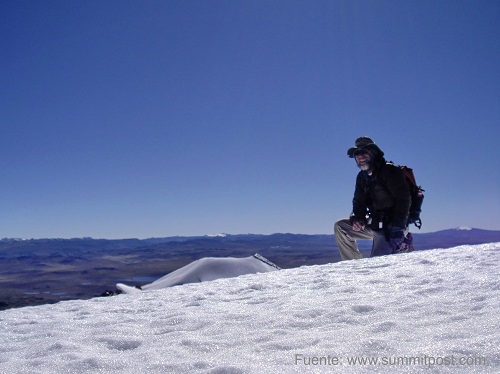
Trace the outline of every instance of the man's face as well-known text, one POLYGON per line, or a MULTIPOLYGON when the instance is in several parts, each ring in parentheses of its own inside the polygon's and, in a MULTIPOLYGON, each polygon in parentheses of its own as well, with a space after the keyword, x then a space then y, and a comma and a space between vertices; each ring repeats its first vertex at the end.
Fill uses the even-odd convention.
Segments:
POLYGON ((362 171, 370 171, 371 169, 371 156, 367 151, 361 150, 355 153, 355 159, 358 166, 362 171))

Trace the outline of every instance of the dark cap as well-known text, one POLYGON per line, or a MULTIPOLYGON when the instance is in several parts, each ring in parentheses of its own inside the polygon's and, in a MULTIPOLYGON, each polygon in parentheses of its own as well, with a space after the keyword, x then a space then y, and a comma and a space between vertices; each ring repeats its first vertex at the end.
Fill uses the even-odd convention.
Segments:
POLYGON ((353 158, 356 151, 359 150, 365 150, 374 153, 378 153, 378 156, 381 157, 384 155, 384 152, 375 144, 371 138, 362 136, 356 139, 355 144, 355 146, 348 149, 347 154, 350 158, 353 158))

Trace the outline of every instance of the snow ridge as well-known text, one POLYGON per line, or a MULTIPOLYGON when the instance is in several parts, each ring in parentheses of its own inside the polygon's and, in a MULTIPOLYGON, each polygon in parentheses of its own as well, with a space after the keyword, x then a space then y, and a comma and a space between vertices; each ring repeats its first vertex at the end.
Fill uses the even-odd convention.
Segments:
MULTIPOLYGON (((205 282, 223 278, 231 278, 246 274, 262 273, 280 270, 280 268, 259 254, 244 258, 224 258, 208 257, 197 260, 168 274, 149 284, 142 286, 141 289, 145 291, 157 290, 178 285, 182 285, 192 283, 205 282)), ((141 292, 137 288, 118 283, 116 288, 127 294, 141 292)))

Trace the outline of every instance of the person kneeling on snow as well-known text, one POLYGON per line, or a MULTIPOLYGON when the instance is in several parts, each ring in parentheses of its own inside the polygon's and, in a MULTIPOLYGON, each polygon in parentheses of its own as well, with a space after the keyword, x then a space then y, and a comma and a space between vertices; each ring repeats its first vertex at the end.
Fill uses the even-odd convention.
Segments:
POLYGON ((244 258, 235 258, 231 257, 221 258, 203 258, 195 261, 166 275, 151 283, 138 288, 120 283, 116 284, 117 290, 127 294, 145 291, 156 290, 183 284, 209 281, 221 278, 228 278, 235 277, 246 274, 251 274, 281 270, 278 266, 268 260, 259 254, 244 258))
POLYGON ((355 146, 350 148, 347 153, 350 158, 354 158, 360 170, 357 176, 353 202, 353 209, 350 218, 337 221, 334 228, 336 242, 343 260, 358 259, 363 257, 358 248, 356 240, 363 239, 373 239, 371 257, 403 252, 409 252, 413 250, 411 233, 409 235, 407 224, 411 202, 411 197, 404 173, 399 167, 387 162, 384 158, 384 153, 369 137, 361 137, 355 140, 355 146))

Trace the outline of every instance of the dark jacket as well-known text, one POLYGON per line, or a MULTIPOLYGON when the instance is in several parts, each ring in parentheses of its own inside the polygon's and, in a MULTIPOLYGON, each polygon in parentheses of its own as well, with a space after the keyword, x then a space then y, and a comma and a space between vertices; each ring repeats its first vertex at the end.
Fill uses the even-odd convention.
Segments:
POLYGON ((411 197, 409 188, 403 171, 397 166, 386 162, 383 157, 379 157, 371 176, 366 171, 360 171, 357 176, 356 185, 353 201, 353 212, 350 219, 357 219, 368 223, 369 227, 374 230, 386 229, 387 231, 392 226, 403 228, 407 227, 408 216, 411 203, 411 197), (366 219, 368 212, 372 221, 366 219))

